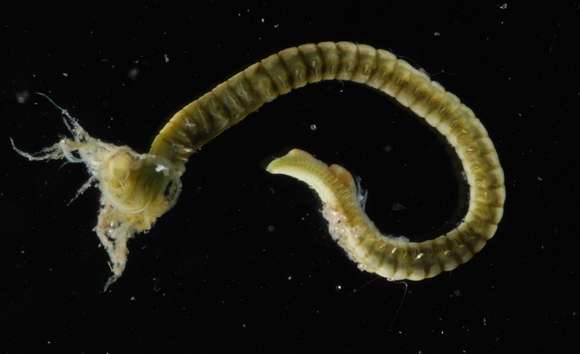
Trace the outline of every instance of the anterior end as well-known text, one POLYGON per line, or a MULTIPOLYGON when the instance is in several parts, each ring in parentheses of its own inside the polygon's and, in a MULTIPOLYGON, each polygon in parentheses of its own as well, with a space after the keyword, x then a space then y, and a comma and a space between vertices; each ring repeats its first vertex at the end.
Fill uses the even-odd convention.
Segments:
POLYGON ((125 184, 129 175, 131 170, 131 166, 134 162, 134 158, 129 150, 119 150, 110 156, 108 160, 104 165, 101 171, 101 176, 114 183, 118 185, 125 184))
POLYGON ((157 219, 167 212, 175 203, 179 195, 180 185, 179 178, 181 173, 170 162, 160 157, 148 154, 138 154, 127 147, 116 147, 109 145, 109 156, 97 166, 94 177, 98 179, 101 192, 101 208, 99 212, 99 218, 95 230, 102 244, 109 256, 112 274, 107 283, 105 289, 120 277, 125 269, 129 250, 127 244, 136 234, 147 231, 153 226, 157 219))
POLYGON ((76 120, 63 110, 71 137, 62 139, 57 143, 34 154, 26 153, 13 146, 17 152, 30 160, 51 160, 62 159, 75 163, 84 163, 90 176, 89 181, 77 192, 77 196, 94 183, 101 193, 99 216, 95 231, 109 258, 110 269, 113 274, 106 285, 108 286, 121 276, 126 266, 128 252, 127 243, 135 234, 149 230, 158 218, 173 206, 179 194, 179 178, 182 172, 169 161, 161 157, 149 154, 139 154, 126 146, 117 146, 92 137, 80 126, 76 120))

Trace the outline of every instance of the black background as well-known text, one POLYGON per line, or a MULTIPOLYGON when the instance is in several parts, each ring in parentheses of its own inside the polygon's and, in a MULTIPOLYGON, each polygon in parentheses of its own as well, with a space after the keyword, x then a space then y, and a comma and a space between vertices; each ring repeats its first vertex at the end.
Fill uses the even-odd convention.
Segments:
POLYGON ((576 124, 579 117, 578 46, 580 3, 569 1, 539 3, 467 2, 276 2, 195 1, 181 6, 149 2, 136 5, 97 6, 91 3, 65 7, 26 5, 0 12, 1 59, 0 176, 1 236, 0 353, 38 352, 111 353, 140 352, 222 352, 229 348, 248 353, 486 353, 512 350, 553 354, 577 347, 578 325, 578 209, 576 124), (506 176, 507 198, 504 218, 494 239, 472 261, 454 271, 426 281, 405 285, 360 272, 331 240, 318 213, 319 203, 304 185, 285 177, 268 175, 262 168, 273 158, 299 146, 325 161, 340 163, 362 178, 363 186, 370 191, 367 212, 382 230, 420 240, 448 227, 459 204, 455 166, 443 141, 410 114, 374 91, 353 84, 334 82, 312 85, 276 100, 211 143, 190 160, 180 201, 147 235, 140 235, 130 243, 131 254, 125 275, 105 294, 101 290, 109 274, 105 254, 92 231, 96 218, 98 192, 92 189, 67 208, 66 204, 87 177, 82 166, 27 162, 10 149, 8 135, 24 150, 35 151, 56 141, 65 131, 57 110, 32 92, 43 91, 69 110, 93 136, 144 151, 166 119, 180 107, 253 62, 286 47, 325 40, 351 40, 390 50, 428 73, 472 108, 482 120, 497 148, 506 176))

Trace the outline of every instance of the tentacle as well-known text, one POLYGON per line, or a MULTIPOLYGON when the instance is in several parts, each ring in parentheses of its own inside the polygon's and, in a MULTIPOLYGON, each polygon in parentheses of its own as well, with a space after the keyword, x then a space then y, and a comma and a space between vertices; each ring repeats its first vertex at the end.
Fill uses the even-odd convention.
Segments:
POLYGON ((73 202, 95 183, 97 182, 96 178, 93 176, 91 176, 77 191, 75 195, 67 204, 68 207, 73 202))
MULTIPOLYGON (((12 147, 18 154, 31 161, 56 160, 64 158, 65 156, 60 142, 47 147, 42 148, 41 150, 35 153, 29 153, 22 150, 18 148, 15 144, 13 139, 9 138, 12 147)), ((75 160, 70 162, 76 162, 75 160)))
POLYGON ((75 141, 81 140, 86 133, 75 118, 65 109, 56 103, 51 97, 44 93, 40 92, 36 92, 34 93, 44 98, 52 105, 59 110, 63 119, 63 122, 70 134, 74 137, 75 141))

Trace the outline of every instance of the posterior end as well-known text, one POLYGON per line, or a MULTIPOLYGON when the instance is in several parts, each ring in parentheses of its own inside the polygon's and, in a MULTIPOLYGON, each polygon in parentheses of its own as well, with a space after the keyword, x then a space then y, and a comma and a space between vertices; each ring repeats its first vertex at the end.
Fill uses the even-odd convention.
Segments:
POLYGON ((300 149, 294 148, 285 155, 275 159, 270 162, 266 167, 266 171, 272 174, 286 174, 284 171, 286 170, 290 161, 305 160, 315 159, 312 155, 305 151, 300 149))
POLYGON ((305 183, 317 193, 323 203, 333 205, 337 205, 337 199, 332 187, 333 173, 331 169, 324 163, 305 151, 298 149, 292 149, 285 155, 274 160, 268 165, 266 169, 269 173, 276 174, 281 174, 289 176, 299 180, 305 183))

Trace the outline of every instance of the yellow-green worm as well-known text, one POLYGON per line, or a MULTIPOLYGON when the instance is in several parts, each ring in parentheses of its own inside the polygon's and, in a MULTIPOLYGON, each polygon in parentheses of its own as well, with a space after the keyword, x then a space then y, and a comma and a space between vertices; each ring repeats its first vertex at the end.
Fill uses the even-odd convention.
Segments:
POLYGON ((480 120, 459 99, 423 73, 388 51, 349 42, 322 42, 285 49, 250 66, 184 107, 168 121, 155 138, 147 154, 138 154, 126 146, 118 147, 90 137, 71 116, 67 117, 74 139, 64 139, 36 156, 19 151, 30 159, 64 158, 82 160, 102 192, 99 220, 96 230, 111 259, 112 282, 120 276, 125 266, 127 251, 126 242, 136 233, 149 230, 157 219, 174 205, 181 188, 180 178, 188 158, 206 143, 250 114, 267 102, 305 85, 326 80, 352 81, 384 92, 425 120, 447 139, 461 160, 469 186, 469 202, 467 214, 453 230, 431 240, 416 242, 381 234, 359 205, 356 186, 350 173, 338 165, 329 166, 303 151, 294 149, 284 156, 271 162, 267 168, 269 172, 289 175, 305 182, 316 191, 322 202, 322 211, 329 224, 330 234, 360 268, 392 280, 406 279, 422 280, 456 268, 473 257, 495 233, 503 212, 505 198, 504 175, 494 146, 480 120))

